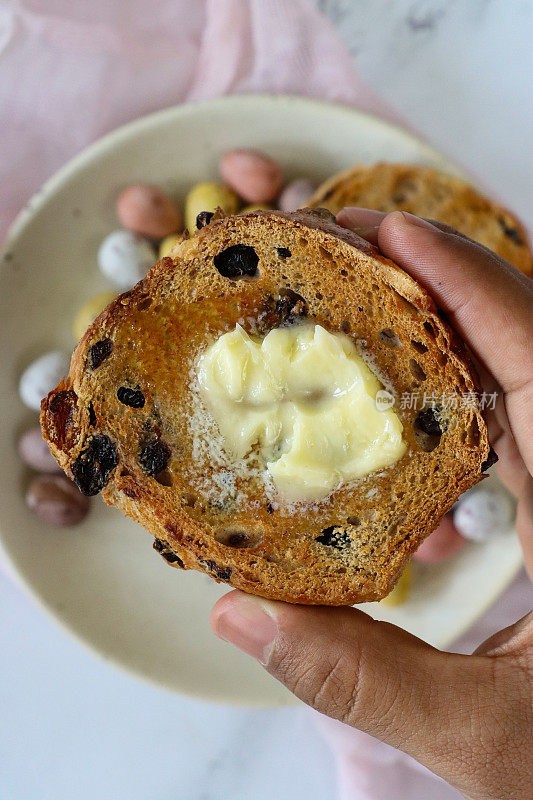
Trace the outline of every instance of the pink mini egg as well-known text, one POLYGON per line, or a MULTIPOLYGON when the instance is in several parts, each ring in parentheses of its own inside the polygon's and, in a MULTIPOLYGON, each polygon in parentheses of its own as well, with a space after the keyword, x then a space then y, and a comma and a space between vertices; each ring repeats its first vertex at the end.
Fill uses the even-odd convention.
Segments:
POLYGON ((281 168, 278 163, 265 154, 251 149, 238 149, 226 153, 221 160, 219 167, 222 178, 236 193, 248 203, 267 203, 273 200, 278 194, 282 186, 283 178, 281 168))
POLYGON ((437 529, 430 534, 422 543, 412 558, 421 563, 429 564, 441 562, 453 556, 462 550, 465 544, 465 540, 457 531, 450 516, 446 516, 441 522, 437 529))
POLYGON ((307 206, 311 197, 315 191, 315 187, 311 182, 306 179, 297 179, 287 184, 281 193, 278 200, 278 206, 280 210, 290 212, 307 206))
POLYGON ((180 212, 167 195, 158 187, 146 184, 132 184, 124 189, 119 196, 117 202, 117 214, 123 226, 134 232, 153 239, 160 239, 179 230, 182 225, 182 218, 180 212))
POLYGON ((47 444, 42 437, 42 433, 39 425, 26 431, 19 440, 18 445, 18 451, 22 460, 31 468, 44 473, 53 473, 60 472, 60 468, 56 460, 51 454, 47 444))

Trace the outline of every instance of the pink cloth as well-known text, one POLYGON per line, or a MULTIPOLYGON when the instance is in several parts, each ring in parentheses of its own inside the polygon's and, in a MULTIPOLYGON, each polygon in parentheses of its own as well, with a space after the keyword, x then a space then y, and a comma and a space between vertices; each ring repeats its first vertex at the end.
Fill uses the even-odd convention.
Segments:
POLYGON ((0 238, 25 202, 60 166, 90 143, 117 126, 156 110, 186 101, 195 101, 231 93, 275 92, 327 98, 386 115, 391 113, 361 84, 349 53, 329 23, 303 0, 158 0, 157 4, 146 0, 13 0, 0 7, 0 128, 3 132, 0 159, 0 238))
MULTIPOLYGON (((396 117, 361 84, 350 55, 330 24, 303 0, 160 0, 156 3, 145 0, 89 0, 13 0, 0 7, 0 127, 3 136, 0 157, 0 238, 31 194, 67 160, 110 129, 149 112, 184 101, 199 100, 230 93, 272 92, 299 94, 339 101, 392 118, 396 117)), ((340 800, 451 799, 459 795, 407 757, 361 733, 316 715, 317 722, 337 756, 340 800)), ((462 644, 465 651, 500 626, 508 624, 526 611, 531 598, 522 580, 462 644)))

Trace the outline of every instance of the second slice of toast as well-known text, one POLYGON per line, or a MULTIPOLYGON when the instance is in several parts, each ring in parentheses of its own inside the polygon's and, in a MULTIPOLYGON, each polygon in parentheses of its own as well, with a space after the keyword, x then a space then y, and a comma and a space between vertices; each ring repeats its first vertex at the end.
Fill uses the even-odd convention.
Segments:
POLYGON ((436 220, 455 228, 470 238, 486 246, 527 274, 533 273, 533 258, 526 230, 514 214, 491 199, 483 195, 466 181, 418 164, 380 162, 376 164, 366 165, 360 164, 331 177, 318 187, 309 204, 318 207, 325 207, 336 214, 345 206, 358 206, 388 212, 396 210, 406 211, 415 215, 436 220))

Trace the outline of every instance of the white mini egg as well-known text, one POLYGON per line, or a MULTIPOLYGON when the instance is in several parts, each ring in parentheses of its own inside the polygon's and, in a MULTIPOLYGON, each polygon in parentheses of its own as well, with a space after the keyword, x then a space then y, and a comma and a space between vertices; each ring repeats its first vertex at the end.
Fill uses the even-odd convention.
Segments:
POLYGON ((453 522, 458 532, 467 539, 477 542, 482 542, 494 535, 506 531, 512 523, 514 518, 514 505, 510 496, 502 490, 492 490, 487 488, 473 491, 464 496, 455 507, 453 513, 453 522))
POLYGON ((101 272, 114 284, 124 290, 129 289, 145 276, 148 270, 155 262, 155 253, 153 247, 147 240, 128 230, 116 230, 107 236, 100 246, 98 253, 98 262, 101 272))
POLYGON ((39 411, 41 406, 41 400, 56 386, 69 370, 70 359, 65 353, 58 351, 52 351, 45 354, 30 364, 22 374, 19 383, 19 394, 25 405, 34 410, 39 411))

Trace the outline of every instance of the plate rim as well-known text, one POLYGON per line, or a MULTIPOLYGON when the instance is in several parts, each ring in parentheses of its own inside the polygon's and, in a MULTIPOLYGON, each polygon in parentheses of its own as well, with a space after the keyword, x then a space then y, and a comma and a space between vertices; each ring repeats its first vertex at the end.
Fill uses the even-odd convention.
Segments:
MULTIPOLYGON (((331 112, 366 121, 393 132, 397 136, 420 145, 435 158, 448 163, 451 170, 473 183, 472 176, 445 153, 432 145, 423 137, 375 114, 339 102, 289 94, 255 93, 242 95, 230 95, 199 101, 173 105, 139 117, 115 128, 89 144, 53 173, 27 201, 8 228, 0 249, 0 276, 7 266, 5 256, 24 232, 25 228, 53 194, 99 157, 139 132, 149 130, 174 117, 182 118, 211 109, 227 108, 230 114, 232 107, 252 107, 258 103, 267 103, 294 108, 295 105, 320 113, 331 112)), ((239 700, 238 696, 230 701, 189 689, 180 689, 118 658, 84 637, 58 610, 46 602, 21 571, 5 547, 2 526, 0 526, 0 567, 5 573, 55 625, 82 646, 84 650, 135 679, 173 694, 177 694, 220 705, 253 708, 263 708, 302 704, 288 689, 285 702, 239 700)), ((464 623, 448 642, 440 647, 444 650, 465 633, 498 599, 521 569, 522 559, 518 560, 501 574, 496 589, 487 600, 465 619, 464 623)))
POLYGON ((126 139, 134 132, 145 130, 175 116, 186 116, 193 113, 198 109, 223 107, 234 105, 251 105, 261 102, 274 102, 281 105, 298 105, 312 109, 329 110, 348 116, 363 118, 372 123, 393 131, 397 136, 422 144, 425 149, 437 158, 446 160, 454 170, 472 182, 465 169, 456 163, 445 153, 428 142, 422 135, 410 131, 398 124, 370 112, 361 110, 338 101, 328 100, 289 94, 261 93, 229 95, 170 106, 136 118, 117 127, 99 137, 69 159, 45 181, 37 191, 32 194, 8 227, 0 249, 0 262, 2 261, 9 244, 17 237, 24 226, 46 201, 48 196, 57 188, 68 181, 69 177, 89 163, 100 153, 111 149, 122 140, 126 139))

